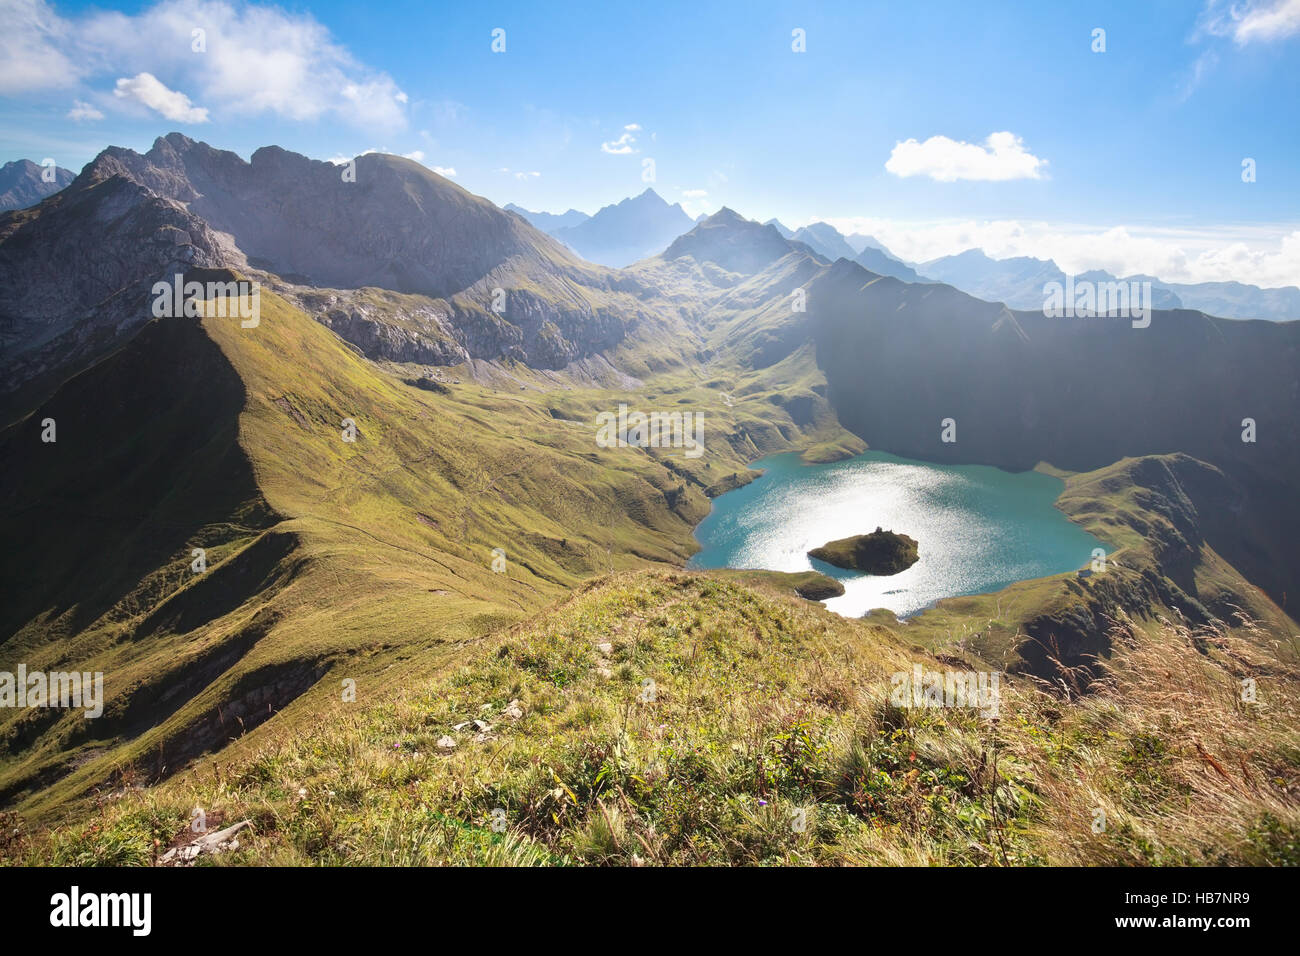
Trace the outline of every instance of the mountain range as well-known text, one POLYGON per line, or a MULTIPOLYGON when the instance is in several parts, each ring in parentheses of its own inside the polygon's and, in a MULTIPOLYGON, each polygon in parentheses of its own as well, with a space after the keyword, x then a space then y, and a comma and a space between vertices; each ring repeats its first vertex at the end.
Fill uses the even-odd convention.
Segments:
POLYGON ((552 233, 558 229, 577 225, 591 218, 588 214, 572 208, 561 214, 555 214, 544 212, 533 212, 512 203, 507 203, 503 208, 507 211, 516 213, 522 216, 534 226, 543 232, 552 233))
MULTIPOLYGON (((1025 257, 994 260, 979 250, 971 249, 959 254, 920 263, 918 269, 937 280, 953 285, 986 300, 1003 302, 1014 309, 1042 309, 1044 300, 1044 285, 1053 282, 1065 283, 1066 275, 1054 261, 1025 257)), ((1215 282, 1192 284, 1168 283, 1151 276, 1137 274, 1120 278, 1104 270, 1092 270, 1074 276, 1075 280, 1099 282, 1151 282, 1154 307, 1159 308, 1187 308, 1230 318, 1283 320, 1300 319, 1300 288, 1293 286, 1265 289, 1237 282, 1215 282)))
MULTIPOLYGON (((873 236, 861 234, 846 236, 826 222, 814 222, 793 231, 775 218, 763 224, 773 226, 782 237, 804 243, 827 260, 848 259, 877 274, 920 283, 945 282, 988 301, 1003 302, 1015 310, 1042 309, 1045 298, 1044 285, 1054 282, 1065 284, 1067 274, 1053 261, 1023 256, 997 260, 976 249, 915 264, 904 263, 873 236)), ((585 259, 619 269, 654 253, 706 216, 692 220, 683 212, 680 216, 650 189, 640 196, 603 208, 594 218, 572 209, 562 215, 529 212, 511 204, 504 207, 559 238, 585 259), (653 234, 655 241, 642 243, 635 237, 653 234), (602 219, 598 225, 588 225, 593 219, 602 219)), ((1147 275, 1117 276, 1102 269, 1077 274, 1073 279, 1097 282, 1152 282, 1153 307, 1162 309, 1189 308, 1226 318, 1300 319, 1300 288, 1293 286, 1266 289, 1238 282, 1168 283, 1147 275)))
POLYGON ((86 362, 111 349, 150 317, 142 302, 159 274, 188 267, 233 268, 256 273, 378 359, 435 364, 507 354, 538 367, 558 367, 616 344, 626 334, 627 318, 640 315, 631 283, 577 257, 560 242, 413 161, 374 152, 356 159, 355 182, 343 179, 345 169, 271 147, 256 151, 249 161, 175 133, 159 139, 147 154, 108 148, 52 201, 0 222, 0 338, 8 352, 6 387, 9 391, 71 362, 86 362), (81 270, 66 270, 50 250, 85 262, 81 270), (509 304, 494 312, 492 292, 509 288, 509 304))

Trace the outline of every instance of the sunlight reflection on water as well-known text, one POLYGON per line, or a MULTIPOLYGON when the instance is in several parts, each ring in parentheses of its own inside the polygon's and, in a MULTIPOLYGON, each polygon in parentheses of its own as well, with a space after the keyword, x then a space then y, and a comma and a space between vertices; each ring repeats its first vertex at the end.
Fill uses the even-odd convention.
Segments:
POLYGON ((763 478, 714 500, 712 512, 695 531, 703 550, 690 561, 691 568, 757 568, 780 571, 818 570, 842 580, 847 593, 824 602, 828 608, 846 616, 858 616, 873 608, 888 608, 900 616, 912 615, 944 597, 993 591, 1019 580, 1066 572, 1087 565, 1099 542, 1053 506, 1062 486, 1061 480, 1033 472, 1014 474, 983 466, 946 466, 908 460, 878 452, 869 452, 852 460, 823 465, 804 466, 794 454, 772 456, 750 466, 765 471, 763 478), (916 538, 921 559, 909 569, 891 576, 867 576, 808 559, 806 551, 835 539, 872 531, 878 526, 916 538))

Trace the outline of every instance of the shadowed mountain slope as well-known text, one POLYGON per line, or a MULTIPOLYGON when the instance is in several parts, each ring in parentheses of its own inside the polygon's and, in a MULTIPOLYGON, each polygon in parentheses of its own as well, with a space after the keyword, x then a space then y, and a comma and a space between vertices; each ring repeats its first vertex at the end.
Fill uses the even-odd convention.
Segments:
POLYGON ((1087 471, 1129 456, 1183 452, 1219 467, 1241 485, 1239 532, 1220 549, 1239 569, 1279 600, 1300 588, 1300 504, 1289 488, 1300 462, 1300 324, 1224 320, 1185 310, 1153 312, 1149 328, 1134 328, 1128 318, 1047 318, 1040 312, 1013 312, 943 286, 908 285, 840 262, 821 275, 807 291, 819 365, 826 372, 830 399, 844 425, 875 447, 926 460, 984 463, 1019 471, 1043 460, 1065 469, 1087 471), (943 442, 941 421, 955 420, 956 441, 943 442), (1242 441, 1246 418, 1256 422, 1255 441, 1242 441))

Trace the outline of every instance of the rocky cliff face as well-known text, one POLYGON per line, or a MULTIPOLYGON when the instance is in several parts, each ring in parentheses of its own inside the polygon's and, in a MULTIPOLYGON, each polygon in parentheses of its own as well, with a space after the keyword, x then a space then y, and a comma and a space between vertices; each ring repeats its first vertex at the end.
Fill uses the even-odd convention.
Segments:
POLYGON ((355 159, 355 182, 346 167, 318 161, 275 147, 260 148, 247 163, 237 155, 174 133, 159 139, 146 155, 110 148, 93 165, 103 173, 124 175, 164 197, 180 201, 217 230, 228 233, 256 267, 315 286, 348 289, 370 286, 432 297, 446 297, 466 289, 501 267, 540 266, 577 276, 589 271, 555 240, 415 162, 390 155, 370 154, 355 159))
POLYGON ((117 176, 105 178, 93 171, 78 178, 72 186, 38 206, 0 217, 0 338, 5 356, 4 389, 10 390, 48 370, 93 357, 151 317, 149 290, 154 282, 194 266, 245 266, 238 248, 178 202, 158 196, 142 185, 117 176))
POLYGON ((12 389, 50 369, 97 355, 149 317, 147 295, 151 283, 192 265, 250 270, 373 358, 430 364, 514 358, 542 368, 558 368, 619 344, 641 313, 627 279, 580 261, 562 245, 525 222, 410 160, 375 154, 358 157, 353 171, 272 147, 256 150, 250 161, 176 133, 160 138, 145 155, 114 147, 105 150, 64 193, 32 209, 0 219, 0 339, 6 347, 6 388, 12 389))

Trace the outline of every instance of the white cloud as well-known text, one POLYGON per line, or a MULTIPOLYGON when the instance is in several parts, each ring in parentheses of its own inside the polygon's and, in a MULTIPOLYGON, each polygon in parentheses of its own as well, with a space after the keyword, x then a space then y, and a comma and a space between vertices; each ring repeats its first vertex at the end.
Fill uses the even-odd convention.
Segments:
POLYGON ((680 203, 683 210, 693 219, 697 218, 702 214, 710 214, 720 208, 719 204, 713 201, 706 199, 684 199, 680 203))
POLYGON ((62 88, 76 85, 77 66, 65 51, 70 46, 67 25, 43 0, 4 0, 0 5, 0 17, 3 21, 3 28, 0 32, 0 95, 12 95, 29 91, 62 88))
POLYGON ((389 75, 362 64, 311 14, 232 0, 163 0, 137 13, 91 10, 64 19, 42 0, 0 0, 5 28, 0 34, 0 95, 79 86, 90 89, 116 77, 150 74, 169 87, 188 89, 217 114, 270 114, 293 120, 315 120, 329 115, 363 128, 396 129, 405 127, 408 98, 389 75), (204 29, 204 51, 193 50, 192 30, 204 29))
POLYGON ((642 128, 638 123, 633 123, 624 126, 623 129, 630 132, 638 132, 642 130, 642 128))
POLYGON ((1238 281, 1268 287, 1300 284, 1300 231, 1292 224, 1194 230, 1117 226, 1059 225, 1036 221, 1004 220, 945 220, 920 222, 860 217, 824 219, 844 234, 860 233, 874 236, 896 256, 917 263, 975 248, 994 258, 1022 256, 1054 260, 1065 271, 1075 273, 1101 268, 1118 275, 1151 274, 1166 282, 1238 281))
POLYGON ((202 123, 208 121, 208 109, 194 106, 185 94, 168 88, 150 73, 144 72, 130 78, 117 79, 114 95, 119 98, 136 101, 153 110, 170 120, 185 123, 202 123))
POLYGON ((923 142, 911 139, 897 143, 885 165, 887 171, 901 177, 924 175, 941 182, 952 182, 961 180, 1000 181, 1028 178, 1042 179, 1042 169, 1048 163, 1025 150, 1022 139, 1008 131, 991 133, 983 146, 955 140, 945 136, 933 136, 923 142))
POLYGON ((1218 54, 1212 50, 1207 50, 1198 57, 1188 72, 1179 92, 1180 102, 1186 100, 1202 83, 1219 62, 1218 54))
POLYGON ((1221 279, 1233 278, 1263 286, 1300 285, 1300 229, 1282 238, 1276 251, 1249 247, 1245 242, 1235 242, 1227 246, 1203 253, 1196 259, 1196 266, 1221 279), (1241 276, 1253 277, 1242 280, 1241 276))
POLYGON ((516 180, 524 181, 542 176, 539 171, 513 171, 507 167, 499 167, 496 171, 500 173, 512 175, 516 180))
POLYGON ((618 139, 608 142, 601 143, 601 151, 613 155, 625 155, 635 153, 639 151, 634 146, 636 139, 631 132, 624 132, 618 139))
POLYGON ((425 155, 422 150, 415 150, 411 152, 402 154, 403 157, 422 163, 425 155))
POLYGON ((1225 8, 1219 0, 1211 0, 1201 15, 1201 30, 1216 36, 1230 36, 1239 47, 1257 41, 1267 42, 1286 38, 1300 33, 1300 0, 1249 0, 1232 3, 1225 8))
POLYGON ((80 100, 75 100, 72 109, 66 114, 68 118, 77 122, 99 120, 104 118, 104 113, 87 102, 80 100))
POLYGON ((457 175, 454 167, 434 166, 430 168, 437 174, 446 178, 453 178, 457 175))
POLYGON ((680 189, 681 199, 679 203, 685 212, 692 218, 697 218, 702 213, 708 213, 719 208, 718 203, 708 199, 708 190, 701 188, 680 189))

